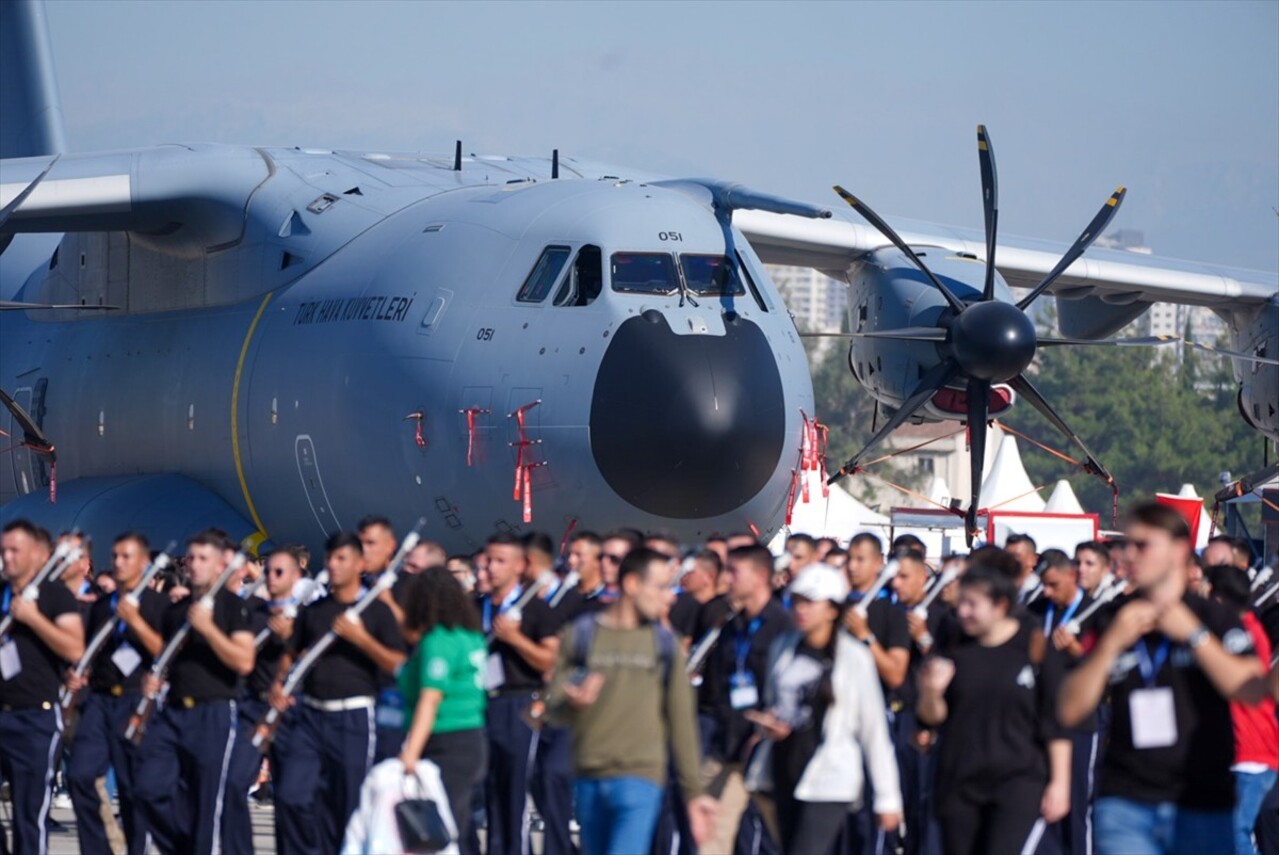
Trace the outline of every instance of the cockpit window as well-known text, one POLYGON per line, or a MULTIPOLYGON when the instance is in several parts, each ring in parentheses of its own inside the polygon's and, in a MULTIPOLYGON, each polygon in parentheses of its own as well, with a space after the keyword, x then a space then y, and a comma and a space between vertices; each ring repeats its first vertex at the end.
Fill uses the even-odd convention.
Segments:
POLYGON ((611 259, 612 290, 620 292, 658 294, 672 294, 678 289, 678 276, 672 256, 665 253, 649 253, 627 252, 612 254, 611 259))
POLYGON ((745 294, 745 289, 734 265, 723 255, 699 255, 681 254, 680 263, 687 287, 696 296, 738 296, 745 294))
POLYGON ((559 277, 569 257, 571 250, 568 246, 550 246, 545 249, 529 274, 517 295, 517 302, 536 303, 544 300, 559 277))
POLYGON ((598 246, 586 245, 581 248, 573 265, 570 275, 565 278, 553 301, 554 306, 588 306, 601 294, 603 277, 602 266, 602 253, 598 246))

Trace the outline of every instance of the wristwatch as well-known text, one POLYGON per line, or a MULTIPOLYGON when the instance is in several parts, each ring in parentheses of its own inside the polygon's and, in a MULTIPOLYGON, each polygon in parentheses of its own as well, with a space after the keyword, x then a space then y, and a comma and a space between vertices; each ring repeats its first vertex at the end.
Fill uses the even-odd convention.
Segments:
POLYGON ((876 643, 877 639, 873 633, 869 633, 866 637, 862 639, 857 639, 868 647, 876 643))
POLYGON ((1203 645, 1209 638, 1211 634, 1207 627, 1201 625, 1191 633, 1187 638, 1186 644, 1192 650, 1197 649, 1203 645))

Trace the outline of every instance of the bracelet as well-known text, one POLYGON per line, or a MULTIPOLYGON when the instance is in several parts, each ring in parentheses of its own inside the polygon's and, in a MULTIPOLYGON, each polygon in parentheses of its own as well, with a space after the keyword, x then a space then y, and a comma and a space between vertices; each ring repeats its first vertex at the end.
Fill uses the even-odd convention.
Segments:
POLYGON ((1187 638, 1186 644, 1190 649, 1194 650, 1203 646, 1207 641, 1211 634, 1207 627, 1200 625, 1197 629, 1192 632, 1187 638))
POLYGON ((921 649, 929 649, 934 645, 934 640, 931 634, 926 633, 918 639, 917 644, 921 649))

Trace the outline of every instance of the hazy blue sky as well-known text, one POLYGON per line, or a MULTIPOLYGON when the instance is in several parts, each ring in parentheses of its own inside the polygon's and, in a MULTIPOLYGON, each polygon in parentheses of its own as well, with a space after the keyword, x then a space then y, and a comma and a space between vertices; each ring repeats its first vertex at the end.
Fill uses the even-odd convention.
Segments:
POLYGON ((596 3, 232 2, 130 2, 50 0, 47 9, 72 150, 135 146, 167 141, 202 141, 446 152, 460 136, 468 151, 488 153, 565 153, 675 174, 710 174, 742 181, 773 192, 835 203, 829 185, 842 182, 883 212, 977 227, 981 221, 974 125, 989 125, 1000 166, 1001 225, 1010 233, 1071 241, 1117 183, 1131 188, 1115 227, 1141 229, 1158 254, 1271 270, 1279 264, 1279 2, 987 3, 596 3))

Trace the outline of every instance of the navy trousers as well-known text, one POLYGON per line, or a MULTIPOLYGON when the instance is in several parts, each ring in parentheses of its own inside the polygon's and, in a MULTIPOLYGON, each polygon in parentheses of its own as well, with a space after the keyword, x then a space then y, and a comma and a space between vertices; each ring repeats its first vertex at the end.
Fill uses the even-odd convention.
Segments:
POLYGON ((152 839, 160 851, 180 855, 210 855, 221 850, 221 828, 228 767, 236 739, 236 703, 228 700, 214 700, 188 708, 172 702, 152 717, 139 751, 140 761, 135 782, 135 798, 142 803, 152 839))
POLYGON ((532 701, 532 692, 514 692, 490 697, 487 708, 487 734, 489 742, 489 769, 485 784, 485 796, 487 820, 487 855, 520 855, 526 850, 524 820, 528 770, 534 759, 535 735, 521 717, 521 713, 532 701))
POLYGON ((376 728, 373 707, 330 712, 314 709, 299 702, 286 716, 277 733, 272 750, 274 796, 276 816, 276 847, 278 855, 314 855, 339 852, 347 823, 358 805, 360 788, 373 762, 376 745, 376 728))
POLYGON ((111 768, 115 770, 121 822, 130 855, 142 855, 146 852, 148 835, 145 811, 134 794, 140 760, 140 748, 124 737, 128 719, 140 700, 138 693, 118 696, 96 692, 90 694, 81 708, 67 767, 67 783, 75 814, 80 852, 84 855, 110 855, 111 849, 101 814, 101 803, 96 783, 111 768))
POLYGON ((237 734, 228 770, 226 795, 222 819, 222 846, 224 855, 253 855, 252 824, 248 802, 248 791, 256 780, 262 761, 262 754, 251 743, 257 725, 264 717, 268 708, 267 702, 247 695, 237 705, 237 734))
POLYGON ((539 730, 535 761, 529 782, 530 792, 544 825, 543 855, 576 855, 577 849, 572 843, 570 825, 573 815, 573 775, 570 752, 570 731, 565 728, 545 726, 539 730))
MULTIPOLYGON (((46 707, 0 711, 0 777, 10 785, 13 814, 14 851, 22 855, 47 852, 47 821, 52 795, 52 782, 62 729, 60 714, 56 704, 49 703, 46 707)), ((4 835, 0 833, 0 852, 8 853, 4 835)))

